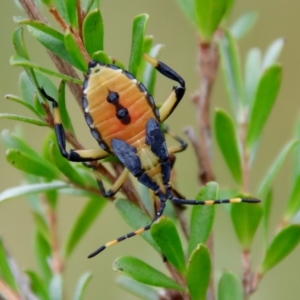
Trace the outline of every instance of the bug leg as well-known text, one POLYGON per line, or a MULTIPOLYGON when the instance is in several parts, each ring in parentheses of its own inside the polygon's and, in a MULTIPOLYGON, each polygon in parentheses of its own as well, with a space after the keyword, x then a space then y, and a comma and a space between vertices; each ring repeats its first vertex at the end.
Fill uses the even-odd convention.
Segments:
POLYGON ((52 102, 53 109, 54 123, 54 128, 59 148, 62 155, 63 156, 70 161, 82 162, 98 160, 105 157, 110 154, 101 148, 94 149, 78 150, 74 150, 66 151, 66 138, 65 131, 62 124, 58 104, 58 102, 46 93, 46 92, 43 88, 39 88, 41 93, 48 101, 52 102))
POLYGON ((111 241, 100 247, 96 250, 90 254, 89 253, 88 258, 91 258, 97 255, 101 252, 107 248, 116 244, 123 241, 124 240, 143 233, 151 228, 152 224, 163 214, 166 204, 166 201, 162 201, 161 199, 161 205, 159 210, 156 214, 151 223, 145 226, 127 234, 120 237, 111 241))
POLYGON ((172 69, 162 62, 158 61, 150 56, 146 54, 143 54, 143 58, 148 62, 162 74, 170 79, 171 79, 179 83, 179 85, 174 87, 170 95, 166 101, 163 104, 159 110, 160 114, 160 121, 162 122, 166 120, 176 107, 181 100, 184 95, 185 91, 185 82, 182 77, 178 74, 172 69))
POLYGON ((168 148, 168 152, 170 156, 171 155, 180 152, 184 151, 187 147, 188 146, 186 142, 181 138, 177 135, 170 131, 168 126, 164 124, 163 130, 165 134, 169 135, 172 138, 179 143, 178 145, 174 146, 168 148))
POLYGON ((124 169, 117 179, 108 191, 106 191, 105 186, 104 188, 103 182, 98 171, 94 168, 92 166, 92 168, 94 171, 95 176, 99 189, 104 197, 108 197, 109 198, 114 196, 119 190, 124 183, 127 178, 129 173, 128 169, 124 168, 124 169))
POLYGON ((233 198, 227 199, 209 200, 205 200, 201 201, 191 200, 181 199, 174 197, 173 196, 170 200, 176 204, 189 205, 210 205, 223 204, 232 203, 230 204, 237 203, 242 203, 240 202, 249 203, 257 203, 262 202, 258 199, 254 198, 233 198))

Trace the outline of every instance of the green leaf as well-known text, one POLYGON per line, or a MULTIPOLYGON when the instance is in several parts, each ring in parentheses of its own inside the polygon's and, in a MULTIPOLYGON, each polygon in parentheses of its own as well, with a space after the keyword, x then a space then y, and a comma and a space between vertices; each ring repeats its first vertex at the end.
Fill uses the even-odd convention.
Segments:
POLYGON ((7 257, 5 248, 4 247, 2 240, 0 238, 0 276, 3 281, 11 288, 16 292, 18 292, 18 286, 16 282, 12 271, 11 268, 8 257, 7 257))
POLYGON ((85 17, 83 24, 83 38, 85 47, 90 56, 92 56, 94 52, 100 51, 104 49, 104 41, 103 43, 104 37, 104 26, 102 17, 101 12, 98 10, 100 9, 96 9, 92 11, 85 17))
POLYGON ((106 53, 103 51, 96 51, 92 56, 93 60, 95 60, 102 63, 107 64, 112 64, 112 60, 110 56, 106 53))
POLYGON ((23 185, 11 188, 5 190, 0 193, 0 202, 11 199, 12 198, 23 196, 30 194, 34 194, 44 192, 50 190, 55 190, 70 187, 69 185, 63 182, 59 181, 53 181, 49 183, 41 183, 35 184, 23 185))
POLYGON ((36 296, 38 296, 38 299, 45 300, 50 300, 50 298, 48 294, 48 291, 46 287, 45 283, 41 277, 35 272, 30 270, 25 270, 26 275, 29 277, 30 281, 30 286, 31 290, 35 293, 36 296))
POLYGON ((226 86, 231 104, 232 109, 236 117, 239 111, 240 105, 244 103, 244 89, 242 79, 241 71, 240 60, 237 43, 231 34, 225 30, 223 38, 219 42, 220 53, 222 62, 223 69, 223 73, 225 78, 226 86))
POLYGON ((28 26, 28 30, 30 34, 31 34, 46 48, 70 64, 76 67, 77 64, 69 54, 65 46, 64 41, 61 40, 37 29, 30 26, 28 26))
MULTIPOLYGON (((39 113, 38 112, 34 107, 35 106, 33 106, 23 99, 17 96, 9 94, 5 95, 5 97, 8 101, 9 100, 13 101, 24 106, 33 112, 36 116, 40 117, 39 113)), ((2 114, 0 114, 0 115, 4 115, 2 114)), ((45 121, 44 123, 46 124, 45 121)))
POLYGON ((159 271, 153 268, 153 267, 138 259, 130 256, 123 256, 114 261, 113 266, 113 270, 134 279, 139 282, 141 282, 148 285, 167 288, 182 291, 184 291, 184 288, 167 276, 159 271))
POLYGON ((6 113, 0 113, 0 119, 6 119, 18 121, 30 124, 34 124, 34 125, 47 127, 50 125, 46 123, 46 122, 35 119, 29 117, 12 114, 6 113))
POLYGON ((78 185, 80 186, 84 186, 85 185, 85 181, 76 170, 68 160, 62 156, 58 148, 57 144, 51 143, 50 142, 49 149, 52 160, 60 171, 68 178, 73 182, 78 185))
POLYGON ((185 260, 182 245, 176 228, 173 222, 169 219, 163 216, 151 225, 151 234, 153 238, 159 246, 163 254, 167 259, 175 268, 182 275, 185 271, 185 260))
POLYGON ((146 27, 149 16, 146 14, 142 14, 135 17, 133 22, 132 33, 131 50, 129 64, 128 70, 131 73, 135 76, 137 75, 139 66, 141 61, 144 39, 146 27))
POLYGON ((269 224, 270 214, 272 202, 273 194, 271 189, 267 192, 266 196, 262 202, 263 208, 263 216, 262 214, 263 222, 263 233, 265 245, 266 247, 268 244, 268 238, 269 224))
MULTIPOLYGON (((188 248, 188 250, 189 256, 200 243, 205 243, 208 237, 213 225, 215 214, 215 206, 204 206, 196 205, 192 207, 192 212, 190 220, 190 234, 188 248)), ((218 185, 214 182, 209 182, 205 186, 201 188, 196 198, 198 200, 217 199, 218 191, 218 185)))
POLYGON ((69 23, 73 28, 78 28, 77 17, 77 0, 65 0, 64 3, 65 1, 66 12, 68 17, 69 23))
POLYGON ((250 108, 252 106, 257 89, 257 88, 261 74, 261 51, 257 48, 253 48, 248 52, 246 60, 245 71, 245 96, 250 108))
POLYGON ((298 140, 292 140, 286 145, 285 146, 274 161, 271 166, 268 170, 258 189, 257 195, 262 198, 266 195, 267 191, 269 190, 274 179, 274 178, 281 167, 284 161, 289 153, 299 142, 298 140))
POLYGON ((259 204, 240 203, 237 205, 232 205, 230 212, 232 221, 234 226, 234 228, 240 243, 244 250, 248 250, 250 247, 256 231, 260 222, 262 215, 262 206, 259 204))
POLYGON ((206 300, 206 295, 210 280, 211 266, 210 256, 208 250, 205 245, 201 244, 191 253, 190 260, 188 267, 186 279, 187 279, 187 284, 192 300, 206 300))
POLYGON ((43 215, 35 212, 33 212, 33 217, 35 222, 36 228, 46 241, 50 244, 51 239, 49 229, 47 224, 45 220, 43 215))
POLYGON ((88 69, 87 63, 84 58, 83 54, 82 54, 80 49, 78 46, 78 44, 73 35, 70 31, 67 31, 64 36, 64 44, 67 51, 72 58, 74 63, 73 65, 80 70, 85 73, 87 72, 87 67, 88 69))
POLYGON ((44 238, 39 231, 36 231, 35 236, 34 246, 35 252, 35 257, 42 274, 42 280, 48 285, 52 276, 52 272, 49 265, 49 260, 51 257, 51 248, 49 244, 44 238))
POLYGON ((268 271, 272 268, 287 256, 298 244, 300 240, 300 225, 293 224, 286 227, 279 232, 275 237, 266 252, 265 257, 262 263, 260 270, 262 274, 266 273, 268 271))
POLYGON ((128 277, 122 276, 117 279, 118 286, 119 285, 123 288, 128 291, 132 294, 136 296, 140 299, 147 300, 159 300, 159 295, 157 290, 142 283, 136 281, 128 277))
POLYGON ((108 201, 105 198, 97 196, 92 196, 87 202, 77 217, 67 238, 64 247, 64 257, 67 258, 71 255, 80 241, 96 219, 108 201))
POLYGON ((62 287, 62 278, 60 274, 55 274, 52 278, 50 282, 49 288, 49 292, 51 300, 62 300, 63 296, 62 287))
MULTIPOLYGON (((19 27, 18 29, 17 27, 13 33, 13 38, 12 38, 15 50, 18 56, 22 57, 28 60, 30 59, 28 53, 26 46, 26 44, 24 38, 24 32, 23 28, 19 27)), ((37 81, 34 73, 32 69, 27 67, 25 67, 25 70, 28 76, 31 80, 32 82, 36 83, 37 81)))
POLYGON ((10 64, 14 66, 30 67, 34 69, 38 70, 43 73, 63 79, 67 81, 74 82, 74 83, 82 85, 83 82, 82 81, 75 78, 70 77, 66 75, 52 71, 48 69, 44 68, 18 56, 12 56, 10 60, 10 64))
POLYGON ((277 39, 270 45, 265 54, 264 59, 262 65, 263 69, 265 69, 271 66, 276 63, 279 56, 282 50, 285 43, 285 40, 282 38, 278 38, 280 39, 277 39))
MULTIPOLYGON (((155 89, 156 75, 157 73, 155 68, 153 68, 153 66, 149 64, 146 64, 143 74, 142 78, 143 78, 142 82, 146 87, 148 91, 151 95, 154 95, 155 89)), ((162 48, 162 44, 158 44, 153 47, 149 53, 150 56, 156 58, 158 58, 159 53, 162 48)))
POLYGON ((298 175, 295 179, 293 185, 291 194, 290 194, 286 209, 284 218, 286 222, 289 222, 292 217, 299 211, 300 207, 300 175, 298 175))
MULTIPOLYGON (((20 25, 28 25, 50 36, 63 42, 63 34, 53 28, 42 22, 37 20, 25 19, 20 19, 16 22, 20 25)), ((29 60, 29 56, 28 55, 26 56, 21 55, 18 53, 21 56, 29 60)))
POLYGON ((218 300, 243 300, 244 298, 242 285, 239 279, 233 272, 227 271, 222 274, 218 286, 218 300))
POLYGON ((252 12, 248 12, 244 14, 239 18, 235 22, 230 28, 230 31, 233 36, 237 39, 239 39, 245 36, 252 28, 255 24, 257 20, 258 16, 258 13, 253 11, 252 12))
POLYGON ((84 298, 84 293, 87 287, 88 283, 89 283, 92 276, 91 273, 87 273, 89 272, 85 273, 80 277, 76 286, 75 294, 73 299, 76 300, 83 300, 84 298))
POLYGON ((68 16, 66 8, 65 1, 59 0, 52 0, 54 6, 58 11, 60 15, 66 23, 70 23, 69 22, 68 16))
MULTIPOLYGON (((118 199, 114 201, 115 206, 119 213, 128 225, 135 230, 136 230, 145 226, 152 223, 152 219, 148 216, 139 208, 134 204, 127 200, 123 199, 118 199)), ((152 237, 150 232, 148 231, 147 231, 140 235, 143 238, 157 251, 160 253, 160 249, 152 237)))
POLYGON ((227 0, 194 0, 195 13, 196 17, 196 25, 200 35, 202 43, 209 43, 214 33, 219 26, 227 8, 227 0))
POLYGON ((214 123, 217 142, 222 154, 233 177, 240 186, 242 179, 242 170, 241 161, 236 134, 234 123, 231 117, 224 111, 218 108, 216 111, 214 123))
POLYGON ((249 149, 258 139, 261 134, 261 132, 275 102, 280 87, 282 74, 282 67, 278 65, 273 65, 264 70, 262 75, 258 84, 258 85, 253 105, 249 118, 249 122, 246 140, 246 142, 249 149))
POLYGON ((25 172, 50 179, 56 178, 57 174, 56 169, 52 168, 52 166, 46 161, 41 163, 41 161, 37 160, 33 157, 26 155, 25 153, 15 149, 8 149, 6 152, 6 160, 14 167, 25 172))
POLYGON ((61 81, 58 91, 58 102, 59 110, 61 118, 62 123, 65 129, 70 131, 70 132, 74 133, 74 132, 71 120, 66 106, 65 95, 65 89, 66 83, 63 79, 63 81, 61 81))
POLYGON ((196 23, 196 19, 195 10, 194 0, 177 0, 177 2, 180 7, 185 14, 189 20, 190 21, 194 24, 196 23))

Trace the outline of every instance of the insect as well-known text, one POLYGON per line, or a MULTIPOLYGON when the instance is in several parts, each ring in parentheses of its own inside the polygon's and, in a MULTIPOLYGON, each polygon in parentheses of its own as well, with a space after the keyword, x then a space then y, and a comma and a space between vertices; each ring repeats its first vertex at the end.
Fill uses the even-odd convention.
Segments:
POLYGON ((178 83, 172 90, 171 94, 158 110, 153 99, 144 85, 135 78, 131 73, 116 66, 95 61, 89 63, 87 75, 83 85, 82 106, 86 122, 90 129, 91 133, 101 147, 90 150, 66 150, 66 141, 65 132, 60 119, 58 104, 56 100, 52 98, 41 88, 41 92, 46 99, 52 102, 54 117, 54 127, 60 152, 67 159, 71 161, 84 162, 102 159, 112 154, 116 156, 125 168, 109 190, 106 190, 100 178, 96 178, 100 189, 104 197, 111 197, 116 194, 130 173, 142 184, 153 191, 160 201, 160 207, 153 218, 152 222, 144 227, 111 241, 102 246, 88 256, 90 259, 108 247, 150 229, 152 223, 158 219, 163 213, 166 205, 166 201, 170 200, 176 204, 201 205, 211 205, 225 203, 235 203, 244 202, 255 203, 260 201, 256 199, 247 199, 237 198, 218 200, 208 200, 202 201, 179 199, 172 191, 170 180, 171 163, 169 159, 170 155, 184 150, 187 145, 182 139, 174 135, 173 136, 179 145, 167 148, 164 135, 160 127, 160 123, 164 122, 170 115, 184 96, 185 90, 185 82, 182 77, 164 63, 144 54, 143 58, 164 76, 178 83))

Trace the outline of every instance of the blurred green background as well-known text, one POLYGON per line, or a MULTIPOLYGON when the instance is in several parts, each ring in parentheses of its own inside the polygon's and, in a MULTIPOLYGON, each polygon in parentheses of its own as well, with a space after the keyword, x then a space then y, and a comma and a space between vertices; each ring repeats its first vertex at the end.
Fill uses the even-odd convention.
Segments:
MULTIPOLYGON (((274 39, 282 37, 287 41, 279 61, 284 65, 284 78, 277 102, 264 130, 263 138, 260 144, 258 157, 251 175, 251 191, 254 193, 264 173, 285 143, 292 138, 299 113, 300 78, 300 38, 299 34, 300 20, 299 16, 300 0, 258 0, 246 1, 238 0, 229 20, 230 24, 240 15, 251 10, 259 12, 259 18, 253 30, 240 43, 242 61, 249 49, 255 46, 265 50, 274 39)), ((173 130, 183 136, 183 128, 188 125, 196 126, 194 107, 189 96, 198 88, 197 65, 197 36, 194 30, 178 7, 175 0, 103 0, 101 8, 105 26, 105 51, 127 64, 131 40, 131 28, 133 17, 141 13, 148 13, 150 17, 147 33, 154 35, 156 43, 165 44, 160 59, 172 67, 185 78, 188 90, 183 101, 167 122, 173 130)), ((68 291, 73 290, 76 280, 84 271, 91 271, 94 275, 88 289, 87 299, 134 299, 114 284, 116 275, 111 269, 111 265, 115 258, 122 255, 134 255, 161 269, 161 258, 139 237, 124 242, 111 248, 92 260, 87 260, 86 255, 103 243, 130 231, 110 204, 85 237, 69 262, 65 271, 65 281, 68 291)), ((33 233, 33 221, 25 200, 20 198, 11 200, 1 204, 0 211, 0 234, 8 250, 16 259, 22 269, 29 267, 36 268, 34 254, 32 250, 33 233)), ((1 33, 0 64, 0 111, 23 114, 22 107, 4 99, 4 95, 8 93, 19 95, 18 86, 18 76, 22 69, 9 66, 9 58, 14 52, 11 38, 15 25, 12 19, 12 15, 24 15, 12 1, 5 1, 5 8, 0 10, 0 29, 1 33)), ((265 299, 279 300, 284 299, 299 299, 300 289, 299 283, 300 273, 300 251, 299 246, 290 256, 267 274, 260 284, 258 292, 253 296, 252 300, 265 299)), ((215 256, 215 269, 232 269, 240 274, 241 270, 238 244, 228 217, 220 206, 214 227, 216 255, 215 256)), ((179 155, 176 164, 178 186, 181 192, 188 197, 193 197, 198 189, 196 163, 190 146, 187 151, 179 155)), ((291 161, 287 161, 281 171, 275 182, 274 191, 275 208, 272 212, 271 227, 275 231, 290 190, 291 180, 291 161)), ((64 197, 60 204, 59 217, 60 238, 63 240, 85 199, 76 197, 64 197)), ((20 184, 22 180, 21 173, 9 166, 5 161, 4 148, 0 144, 0 190, 20 184)), ((68 106, 79 138, 86 147, 95 146, 95 142, 89 134, 79 109, 69 94, 68 106)), ((41 45, 36 42, 26 33, 25 37, 30 54, 31 60, 51 69, 51 63, 41 45)), ((233 183, 218 150, 214 144, 213 158, 215 174, 219 183, 223 186, 229 186, 233 183)), ((212 108, 219 107, 229 110, 229 106, 221 72, 220 73, 213 94, 212 108)), ((37 150, 48 129, 33 126, 21 126, 27 139, 37 150)), ((158 104, 166 99, 173 83, 159 75, 155 97, 158 104)), ((253 251, 253 266, 260 262, 260 236, 258 233, 253 251)), ((16 125, 14 121, 0 120, 0 129, 8 128, 12 130, 16 125)), ((70 291, 65 298, 70 299, 72 295, 70 291)))

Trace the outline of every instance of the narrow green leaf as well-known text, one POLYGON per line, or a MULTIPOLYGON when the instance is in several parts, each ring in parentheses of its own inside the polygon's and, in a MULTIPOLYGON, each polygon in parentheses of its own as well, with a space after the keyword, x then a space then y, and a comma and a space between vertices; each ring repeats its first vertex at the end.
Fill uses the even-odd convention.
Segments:
POLYGON ((65 1, 66 12, 68 16, 69 24, 74 28, 78 28, 77 17, 77 0, 65 0, 64 3, 65 1))
POLYGON ((148 285, 167 288, 182 291, 184 291, 184 288, 167 276, 159 271, 153 268, 153 267, 138 259, 130 256, 123 256, 114 261, 113 266, 113 270, 136 280, 136 281, 144 283, 148 285))
POLYGON ((279 56, 282 50, 285 43, 285 40, 282 38, 278 38, 280 39, 277 39, 270 45, 265 54, 264 59, 262 64, 262 68, 265 69, 276 63, 279 56))
POLYGON ((300 207, 300 175, 298 175, 295 179, 293 185, 291 194, 290 194, 286 209, 284 218, 287 222, 299 211, 300 207))
POLYGON ((118 286, 119 285, 123 288, 128 291, 132 294, 136 296, 140 299, 147 300, 159 300, 159 294, 157 290, 142 283, 136 281, 128 277, 122 276, 117 279, 118 286))
POLYGON ((10 149, 6 151, 6 160, 14 167, 25 172, 39 176, 41 176, 47 178, 52 179, 57 177, 57 173, 55 168, 50 167, 49 163, 45 161, 45 162, 41 163, 41 161, 37 160, 33 157, 29 156, 22 152, 18 150, 14 149, 10 149))
MULTIPOLYGON (((142 54, 146 53, 149 54, 153 45, 153 43, 154 37, 151 35, 145 35, 144 38, 143 43, 142 54)), ((148 64, 145 59, 141 59, 141 61, 138 69, 137 78, 144 84, 145 84, 143 80, 142 80, 145 69, 148 64)))
POLYGON ((60 15, 66 23, 70 23, 69 22, 68 16, 66 8, 65 1, 59 0, 52 0, 54 6, 58 11, 60 15))
POLYGON ((132 33, 131 50, 129 64, 128 70, 134 75, 136 76, 138 71, 139 66, 141 61, 144 39, 146 27, 149 16, 146 14, 142 14, 135 17, 133 22, 132 33))
POLYGON ((286 144, 277 157, 271 165, 271 166, 268 170, 258 189, 257 195, 262 198, 266 195, 267 191, 269 190, 274 179, 274 178, 281 167, 284 161, 289 153, 295 146, 299 144, 299 140, 293 140, 286 144))
POLYGON ((49 149, 52 160, 60 171, 68 178, 74 183, 80 186, 84 186, 85 185, 85 181, 76 170, 69 161, 62 156, 58 148, 57 144, 51 143, 50 142, 49 149))
POLYGON ((49 229, 47 224, 44 218, 45 217, 40 214, 35 212, 33 212, 33 217, 35 222, 36 228, 43 237, 49 244, 51 240, 49 229))
MULTIPOLYGON (((23 99, 17 96, 11 94, 7 94, 6 96, 5 94, 5 98, 8 100, 14 101, 15 102, 24 106, 33 112, 36 116, 40 117, 40 116, 37 110, 30 104, 23 99)), ((2 114, 0 114, 0 115, 4 115, 2 114)))
POLYGON ((81 4, 82 5, 82 9, 87 13, 92 9, 96 9, 96 8, 100 7, 100 0, 83 0, 81 4))
POLYGON ((217 109, 215 114, 215 118, 214 122, 216 138, 223 157, 226 162, 229 169, 233 177, 240 186, 242 179, 242 169, 240 156, 234 123, 231 117, 223 110, 217 109))
MULTIPOLYGON (((15 30, 13 33, 13 38, 12 38, 15 50, 18 56, 22 57, 25 59, 30 60, 26 46, 26 44, 24 38, 24 32, 23 28, 19 27, 15 29, 15 30)), ((32 82, 37 83, 37 81, 34 73, 32 69, 27 67, 25 67, 25 70, 28 76, 31 80, 32 82)))
POLYGON ((263 233, 265 245, 265 248, 268 244, 268 241, 269 225, 270 214, 272 201, 273 196, 272 191, 271 189, 267 192, 266 196, 262 202, 263 208, 263 216, 262 214, 263 221, 263 233))
POLYGON ((74 66, 80 70, 85 73, 87 72, 87 63, 84 58, 78 46, 78 44, 73 35, 70 31, 67 31, 64 36, 64 44, 67 51, 72 58, 74 62, 74 66))
POLYGON ((227 271, 222 274, 218 286, 218 300, 242 300, 244 299, 243 292, 243 288, 241 283, 239 279, 233 272, 227 271))
POLYGON ((103 51, 96 51, 92 56, 93 60, 95 60, 99 62, 101 62, 105 64, 112 64, 112 60, 110 56, 106 53, 103 51))
MULTIPOLYGON (((192 207, 192 212, 190 220, 190 234, 188 248, 188 252, 190 256, 195 248, 200 244, 205 243, 208 237, 213 225, 215 214, 215 206, 204 206, 196 205, 192 207)), ((197 196, 196 195, 196 200, 200 200, 217 199, 218 195, 218 185, 214 182, 209 182, 205 186, 201 188, 197 196)))
POLYGON ((64 80, 62 81, 61 82, 58 91, 58 102, 61 119, 63 125, 65 129, 70 131, 70 132, 74 133, 74 132, 71 120, 66 106, 65 91, 66 82, 64 80))
POLYGON ((88 284, 90 281, 92 276, 91 273, 87 273, 89 272, 85 273, 80 277, 76 286, 75 294, 73 299, 76 300, 83 300, 84 298, 84 293, 86 289, 88 284))
POLYGON ((72 82, 82 85, 83 82, 80 80, 70 77, 66 75, 49 70, 38 65, 34 64, 29 61, 18 56, 12 56, 10 60, 10 64, 14 66, 30 67, 34 69, 38 70, 43 73, 60 78, 61 79, 72 82))
MULTIPOLYGON (((17 20, 17 23, 20 25, 28 25, 50 36, 63 42, 64 36, 63 38, 63 34, 53 28, 42 22, 37 20, 25 19, 20 19, 22 20, 17 20)), ((28 59, 29 61, 29 57, 27 56, 23 56, 23 57, 28 59)))
POLYGON ((23 185, 11 188, 5 190, 0 193, 0 202, 3 201, 8 200, 12 198, 33 194, 44 192, 50 190, 55 190, 70 187, 69 185, 63 182, 59 181, 53 181, 49 183, 41 183, 35 184, 23 185))
MULTIPOLYGON (((293 161, 292 165, 293 171, 293 179, 295 180, 300 174, 300 143, 298 143, 293 152, 293 161)), ((300 140, 300 119, 298 118, 296 122, 295 131, 294 135, 296 140, 297 139, 300 140)))
POLYGON ((49 265, 49 260, 51 257, 51 248, 49 244, 44 238, 39 231, 36 231, 34 245, 35 253, 35 257, 37 261, 39 267, 42 274, 42 280, 46 283, 47 287, 52 277, 52 272, 49 265))
POLYGON ((214 33, 219 26, 227 8, 227 0, 194 0, 195 13, 196 17, 196 23, 201 39, 201 41, 205 43, 209 43, 214 33))
MULTIPOLYGON (((152 221, 150 217, 146 215, 143 211, 134 204, 127 200, 123 199, 117 199, 114 203, 116 207, 116 208, 121 216, 129 226, 135 230, 136 230, 145 226, 149 224, 151 224, 152 221)), ((160 253, 160 249, 152 237, 150 231, 147 231, 140 235, 144 239, 157 251, 160 253)))
POLYGON ((253 11, 252 12, 248 12, 244 14, 239 18, 235 22, 230 28, 230 31, 233 36, 237 39, 239 39, 245 36, 252 28, 255 24, 257 20, 258 16, 258 13, 253 11))
POLYGON ((196 23, 196 19, 195 10, 194 0, 177 0, 177 2, 180 7, 185 14, 191 23, 192 22, 194 24, 196 23))
MULTIPOLYGON (((142 82, 146 87, 151 95, 154 95, 155 91, 156 74, 157 74, 156 70, 152 65, 148 64, 146 64, 143 74, 142 78, 143 78, 142 82)), ((157 58, 162 48, 162 44, 158 44, 154 46, 149 53, 151 57, 157 58)))
POLYGON ((179 273, 184 274, 185 270, 185 260, 182 245, 176 228, 173 222, 169 219, 162 215, 157 221, 152 224, 151 229, 151 234, 153 238, 159 246, 163 254, 167 259, 175 268, 179 273))
POLYGON ((232 205, 230 212, 232 221, 234 226, 234 228, 240 243, 244 250, 248 250, 250 247, 256 231, 260 222, 262 215, 262 207, 260 204, 256 204, 240 203, 241 204, 232 205))
POLYGON ((257 89, 257 88, 261 74, 261 51, 257 48, 253 48, 248 52, 246 60, 245 73, 245 96, 250 108, 251 109, 257 89))
POLYGON ((201 244, 196 247, 196 248, 191 254, 186 277, 187 281, 187 284, 190 294, 192 300, 206 300, 206 295, 210 280, 211 267, 211 263, 210 256, 208 250, 205 245, 201 244))
POLYGON ((5 248, 4 247, 3 242, 0 238, 0 276, 3 281, 12 289, 16 292, 18 292, 18 286, 16 282, 10 266, 8 258, 6 254, 5 248))
POLYGON ((38 126, 42 126, 46 127, 50 125, 45 122, 40 120, 39 120, 24 116, 17 115, 8 113, 0 113, 0 119, 6 119, 18 121, 30 124, 33 124, 38 126))
POLYGON ((31 270, 25 270, 26 275, 29 277, 30 281, 30 285, 31 289, 39 299, 44 300, 50 300, 50 298, 48 294, 48 291, 46 287, 45 283, 41 277, 35 272, 31 270))
POLYGON ((63 295, 62 290, 62 278, 60 274, 54 274, 50 282, 49 289, 50 299, 53 300, 62 300, 63 295))
POLYGON ((104 49, 104 26, 102 17, 101 13, 99 9, 96 9, 92 11, 85 17, 83 24, 83 38, 85 47, 90 56, 92 56, 94 52, 100 51, 104 49))
POLYGON ((236 117, 240 107, 240 105, 244 103, 244 89, 242 79, 241 71, 240 60, 237 43, 231 34, 226 30, 223 37, 219 42, 220 52, 222 62, 223 72, 229 97, 231 104, 232 109, 236 117))
POLYGON ((280 87, 282 74, 282 67, 278 65, 273 65, 265 69, 259 81, 252 109, 249 118, 249 124, 247 133, 246 142, 249 149, 256 141, 257 141, 261 134, 261 132, 275 102, 280 87))
POLYGON ((78 244, 84 236, 84 235, 88 230, 101 212, 104 207, 108 201, 105 198, 97 196, 92 196, 87 202, 77 217, 67 238, 64 247, 64 257, 68 258, 73 252, 78 244))
POLYGON ((272 268, 282 260, 297 246, 300 241, 300 225, 296 224, 293 224, 286 227, 279 232, 275 237, 266 252, 265 257, 263 261, 260 269, 262 274, 266 273, 268 271, 272 268))
POLYGON ((31 34, 46 48, 73 66, 77 67, 77 65, 73 58, 70 55, 66 49, 64 42, 59 39, 55 38, 52 36, 43 32, 38 29, 28 26, 28 30, 30 34, 31 34))

